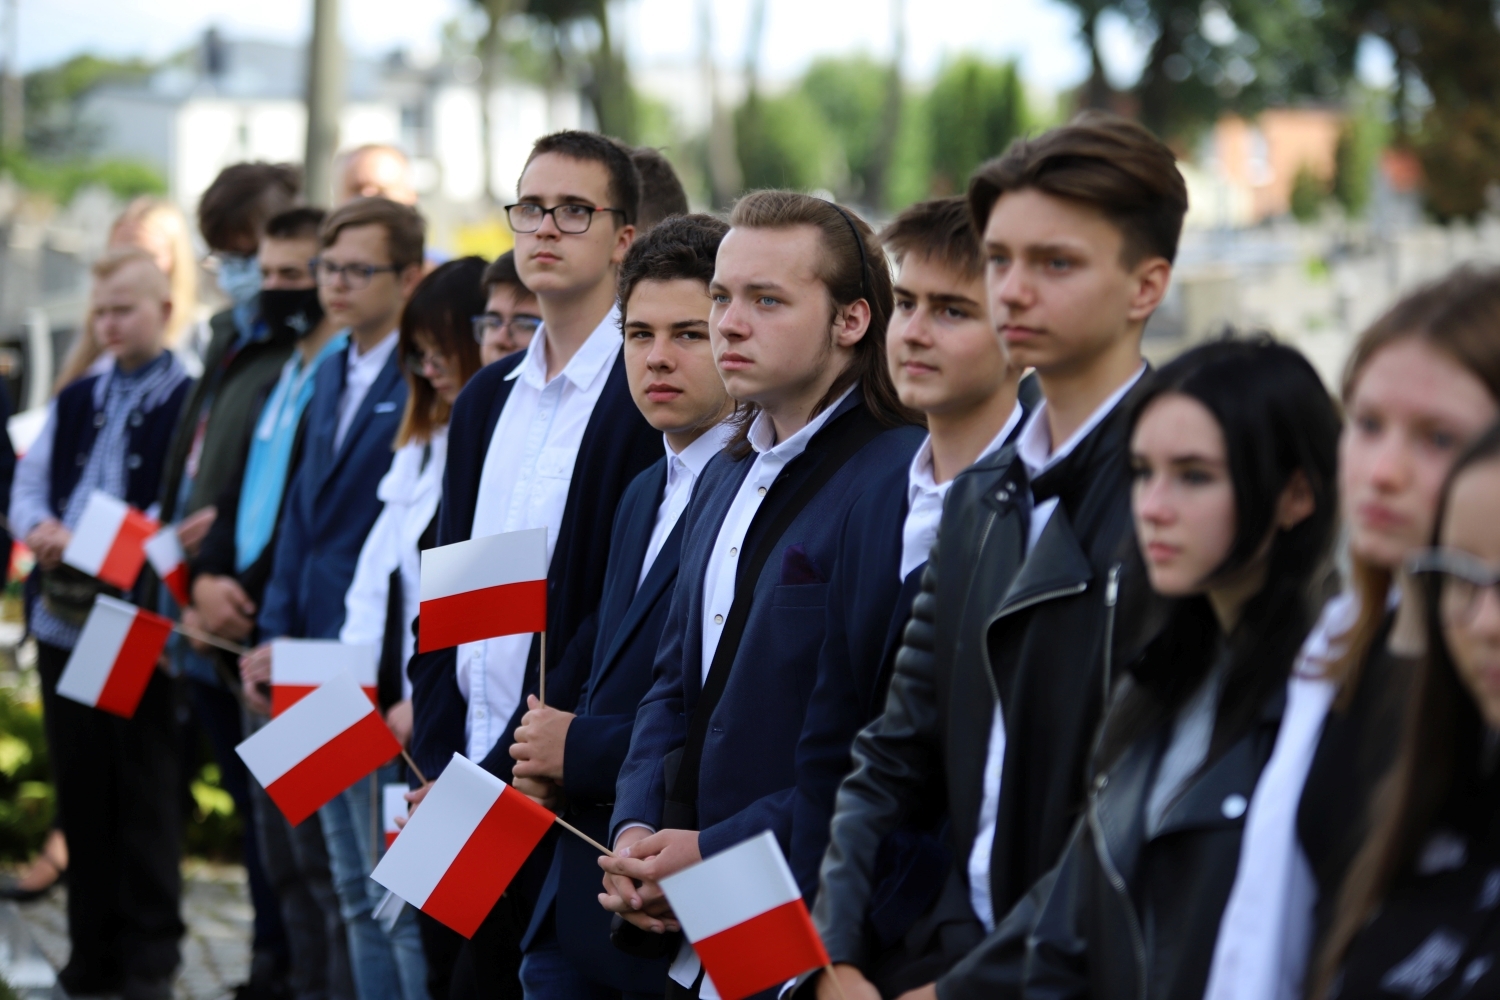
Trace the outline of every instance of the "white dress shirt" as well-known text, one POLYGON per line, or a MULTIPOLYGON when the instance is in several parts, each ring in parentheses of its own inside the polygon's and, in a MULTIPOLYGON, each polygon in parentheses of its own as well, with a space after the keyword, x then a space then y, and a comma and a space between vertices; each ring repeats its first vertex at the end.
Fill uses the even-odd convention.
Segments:
MULTIPOLYGON (((786 465, 802 453, 811 439, 824 425, 853 387, 785 441, 776 443, 774 425, 764 410, 758 414, 749 428, 748 440, 756 456, 724 518, 705 570, 702 633, 702 677, 706 680, 734 598, 738 561, 745 537, 769 489, 786 465)), ((752 588, 756 581, 747 581, 752 588)))
POLYGON ((365 397, 397 345, 398 336, 396 331, 392 331, 383 340, 361 354, 352 337, 346 357, 346 369, 344 385, 338 404, 338 419, 334 444, 336 453, 340 448, 365 397))
MULTIPOLYGON (((997 702, 994 709, 984 772, 984 790, 977 833, 972 846, 967 866, 971 904, 987 931, 994 931, 995 921, 989 874, 998 811, 1006 736, 1002 705, 997 702)), ((1060 447, 1053 449, 1047 420, 1045 399, 1039 402, 1017 437, 1017 455, 1025 465, 1032 480, 1071 453, 1119 404, 1147 369, 1143 363, 1137 372, 1096 408, 1083 423, 1060 447)), ((1033 505, 1028 534, 1027 553, 1034 548, 1058 503, 1058 497, 1052 497, 1033 505)))
MULTIPOLYGON (((471 537, 477 538, 499 533, 546 527, 549 566, 562 521, 577 455, 586 429, 621 346, 618 310, 612 308, 559 374, 549 382, 546 377, 546 325, 534 336, 523 361, 506 377, 514 382, 489 443, 479 481, 471 537)), ((467 757, 480 761, 505 734, 502 730, 519 704, 532 635, 521 633, 458 646, 456 681, 468 704, 466 727, 467 757)))
POLYGON ((734 424, 722 422, 704 433, 679 453, 674 451, 664 434, 663 438, 667 461, 667 476, 662 500, 659 504, 653 529, 637 581, 638 590, 645 579, 689 502, 694 487, 700 474, 710 459, 725 447, 735 431, 734 424))
MULTIPOLYGON (((930 433, 914 456, 908 473, 907 512, 903 526, 902 549, 899 578, 903 583, 913 570, 927 560, 937 537, 944 500, 954 478, 938 484, 935 479, 930 433)), ((1017 402, 1000 430, 975 459, 976 463, 997 452, 1024 416, 1024 408, 1017 402)))

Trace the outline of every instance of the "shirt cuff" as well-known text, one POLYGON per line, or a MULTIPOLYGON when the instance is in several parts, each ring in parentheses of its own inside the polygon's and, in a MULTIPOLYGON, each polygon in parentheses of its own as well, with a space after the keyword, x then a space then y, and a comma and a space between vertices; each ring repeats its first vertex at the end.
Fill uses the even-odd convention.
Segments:
MULTIPOLYGON (((655 828, 647 824, 636 822, 626 824, 616 835, 614 843, 618 843, 619 836, 628 830, 638 828, 647 830, 649 835, 657 832, 655 828)), ((615 846, 612 843, 611 847, 615 846)))

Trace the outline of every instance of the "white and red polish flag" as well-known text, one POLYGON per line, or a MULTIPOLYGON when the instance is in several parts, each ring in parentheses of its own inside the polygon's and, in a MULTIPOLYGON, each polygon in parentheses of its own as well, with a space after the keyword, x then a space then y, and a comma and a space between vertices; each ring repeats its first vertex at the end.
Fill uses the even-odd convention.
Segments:
POLYGON ((382 808, 384 840, 386 849, 390 849, 401 829, 396 823, 396 818, 407 816, 409 808, 404 796, 409 790, 409 785, 402 783, 393 783, 382 786, 382 808))
POLYGON ((346 671, 336 675, 236 747, 236 751, 290 823, 295 826, 348 787, 397 755, 401 748, 376 709, 352 675, 346 671))
POLYGON ((188 569, 185 554, 174 526, 169 525, 156 532, 143 545, 145 556, 180 607, 187 607, 191 602, 188 586, 188 569))
POLYGON ((546 630, 546 581, 548 562, 545 527, 488 536, 425 550, 421 557, 419 651, 424 652, 505 635, 546 630))
POLYGON ((468 938, 472 937, 514 876, 553 824, 555 815, 467 759, 456 753, 373 872, 371 878, 423 912, 468 938))
POLYGON ((378 648, 371 644, 345 644, 335 640, 281 638, 272 642, 271 689, 271 716, 277 717, 341 671, 349 671, 374 705, 378 703, 377 690, 378 648))
POLYGON ((739 1000, 828 964, 829 959, 774 835, 767 831, 661 880, 661 889, 722 1000, 739 1000))
POLYGON ((96 599, 57 685, 57 694, 127 719, 133 716, 156 667, 172 630, 171 620, 101 593, 96 599))
POLYGON ((62 556, 64 563, 121 590, 133 587, 146 558, 145 543, 159 528, 155 521, 122 501, 96 489, 89 497, 82 515, 62 556))

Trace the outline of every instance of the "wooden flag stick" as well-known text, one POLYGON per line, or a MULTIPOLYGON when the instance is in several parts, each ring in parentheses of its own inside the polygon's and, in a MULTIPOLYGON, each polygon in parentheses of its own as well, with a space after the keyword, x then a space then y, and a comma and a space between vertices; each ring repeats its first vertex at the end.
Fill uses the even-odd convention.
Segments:
POLYGON ((180 623, 174 623, 174 630, 189 638, 202 642, 238 656, 244 656, 250 652, 249 648, 209 633, 203 632, 184 625, 180 623))
POLYGON ((539 685, 539 701, 542 707, 546 707, 546 633, 544 629, 540 634, 540 662, 539 685))
POLYGON ((831 962, 824 966, 825 973, 832 981, 841 1000, 848 1000, 848 999, 831 962))
POLYGON ((420 783, 424 785, 429 784, 427 780, 420 769, 416 764, 405 747, 401 748, 401 755, 407 765, 418 778, 420 783))
POLYGON ((614 852, 605 847, 589 836, 567 822, 560 817, 554 817, 554 821, 561 827, 577 836, 603 854, 611 857, 615 857, 614 852))

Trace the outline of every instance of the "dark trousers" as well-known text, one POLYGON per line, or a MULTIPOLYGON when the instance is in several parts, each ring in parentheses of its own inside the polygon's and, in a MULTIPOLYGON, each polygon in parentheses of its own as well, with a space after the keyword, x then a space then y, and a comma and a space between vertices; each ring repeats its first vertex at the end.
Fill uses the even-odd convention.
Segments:
POLYGON ((526 928, 523 908, 509 893, 500 899, 473 936, 468 940, 425 914, 418 914, 424 954, 428 964, 428 990, 432 1000, 522 1000, 523 994, 519 976, 521 961, 519 942, 526 928))
POLYGON ((261 859, 258 831, 250 799, 248 770, 233 749, 244 737, 239 701, 222 686, 211 685, 190 677, 185 683, 194 714, 207 737, 220 770, 222 787, 231 795, 241 822, 242 852, 254 914, 252 977, 260 971, 256 966, 269 960, 273 967, 264 971, 279 976, 289 963, 288 942, 276 895, 261 859))
POLYGON ((180 791, 180 759, 172 681, 160 673, 153 675, 133 719, 126 720, 56 695, 56 685, 71 652, 38 642, 38 658, 61 824, 69 845, 68 927, 72 951, 58 981, 71 993, 146 993, 173 974, 180 960, 179 944, 184 928, 180 918, 182 817, 180 791))
POLYGON ((252 804, 265 868, 278 901, 290 948, 291 966, 288 981, 294 1000, 354 1000, 355 994, 346 935, 332 881, 324 836, 316 813, 297 826, 292 828, 258 782, 250 780, 252 804))

